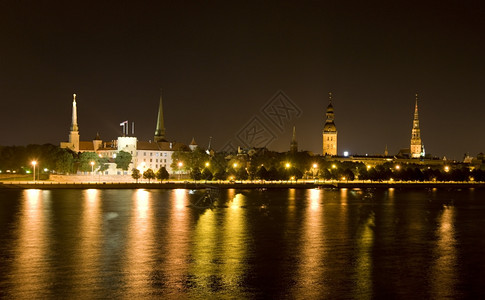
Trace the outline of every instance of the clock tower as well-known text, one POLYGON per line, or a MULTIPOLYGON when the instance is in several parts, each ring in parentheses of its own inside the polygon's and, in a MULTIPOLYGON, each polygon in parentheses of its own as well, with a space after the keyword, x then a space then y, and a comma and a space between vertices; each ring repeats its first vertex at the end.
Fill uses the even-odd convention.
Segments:
POLYGON ((337 156, 337 131, 336 126, 334 122, 334 109, 332 103, 332 93, 329 93, 329 103, 327 107, 326 115, 326 119, 323 131, 323 156, 337 156))

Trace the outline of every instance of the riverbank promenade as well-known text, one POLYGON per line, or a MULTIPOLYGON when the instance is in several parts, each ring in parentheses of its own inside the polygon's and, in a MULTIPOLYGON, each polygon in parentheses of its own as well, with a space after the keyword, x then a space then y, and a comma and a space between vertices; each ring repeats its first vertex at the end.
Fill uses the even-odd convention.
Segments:
POLYGON ((418 182, 384 181, 379 182, 371 181, 309 181, 301 180, 299 181, 213 181, 180 181, 148 182, 107 182, 89 181, 71 182, 67 181, 63 182, 45 181, 10 181, 0 182, 0 189, 203 189, 208 188, 231 189, 289 189, 287 188, 300 189, 331 188, 359 188, 363 189, 370 188, 452 188, 456 189, 461 188, 485 188, 485 182, 418 182))

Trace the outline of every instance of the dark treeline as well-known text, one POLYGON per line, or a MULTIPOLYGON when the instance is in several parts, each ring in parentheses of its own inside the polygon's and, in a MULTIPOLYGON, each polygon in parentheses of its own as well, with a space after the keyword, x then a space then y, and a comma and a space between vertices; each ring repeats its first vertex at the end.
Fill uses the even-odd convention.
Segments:
POLYGON ((197 180, 287 180, 310 179, 339 180, 351 181, 356 179, 360 180, 383 181, 387 180, 404 181, 485 181, 485 171, 478 169, 472 170, 463 164, 445 165, 400 164, 389 162, 373 167, 360 162, 340 162, 320 156, 314 156, 307 152, 292 153, 288 152, 284 153, 265 150, 239 155, 231 155, 220 153, 210 155, 201 149, 190 152, 174 152, 171 168, 176 172, 190 173, 191 178, 197 180))
POLYGON ((22 146, 6 146, 0 147, 0 169, 3 173, 8 171, 13 173, 24 174, 32 171, 32 161, 38 162, 39 171, 42 172, 45 168, 49 172, 54 171, 60 173, 72 173, 74 170, 74 162, 77 157, 77 154, 67 149, 61 149, 60 147, 50 144, 39 145, 33 144, 32 145, 22 146))

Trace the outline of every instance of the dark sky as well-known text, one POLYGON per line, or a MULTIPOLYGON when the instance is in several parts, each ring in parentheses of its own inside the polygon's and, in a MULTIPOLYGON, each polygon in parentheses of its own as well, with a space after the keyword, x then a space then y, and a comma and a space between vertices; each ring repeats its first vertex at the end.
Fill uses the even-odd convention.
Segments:
POLYGON ((70 125, 72 93, 78 94, 78 115, 81 140, 91 140, 98 130, 103 139, 110 140, 121 134, 119 123, 125 120, 134 121, 138 138, 144 140, 153 139, 160 88, 163 88, 165 122, 168 139, 189 143, 193 136, 204 147, 213 136, 213 147, 220 148, 236 137, 255 116, 273 136, 269 149, 284 151, 289 147, 292 126, 296 125, 300 149, 321 153, 321 135, 329 92, 333 93, 340 153, 345 150, 360 154, 382 154, 387 143, 390 153, 409 147, 415 96, 418 91, 422 138, 428 153, 460 160, 465 152, 473 156, 485 149, 484 127, 485 89, 485 4, 481 1, 160 1, 149 2, 132 1, 0 1, 0 145, 25 145, 31 143, 56 143, 67 140, 70 125), (281 89, 301 113, 285 121, 283 128, 277 128, 264 116, 263 107, 281 89))

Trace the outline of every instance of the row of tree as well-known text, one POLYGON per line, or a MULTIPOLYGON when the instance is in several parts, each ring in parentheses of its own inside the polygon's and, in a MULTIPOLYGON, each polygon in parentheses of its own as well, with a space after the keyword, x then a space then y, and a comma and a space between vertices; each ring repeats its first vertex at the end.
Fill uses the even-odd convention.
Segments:
MULTIPOLYGON (((361 163, 332 161, 320 156, 314 156, 307 152, 285 153, 263 150, 247 155, 228 155, 224 153, 217 153, 210 155, 202 149, 198 148, 193 151, 177 151, 173 153, 171 166, 176 174, 190 174, 191 179, 198 180, 297 180, 303 178, 311 179, 340 180, 369 180, 378 181, 385 180, 422 181, 485 181, 485 171, 478 169, 471 170, 462 165, 452 166, 427 166, 412 164, 399 166, 391 161, 375 167, 369 167, 361 163)), ((94 152, 77 153, 51 144, 38 145, 0 147, 0 170, 4 171, 8 170, 21 174, 32 170, 32 161, 37 160, 39 169, 63 174, 76 173, 77 171, 88 172, 92 170, 104 171, 109 167, 108 163, 114 163, 118 169, 128 170, 132 157, 130 153, 122 151, 118 152, 115 158, 100 157, 94 152)), ((170 176, 164 167, 156 171, 148 170, 141 174, 137 170, 133 170, 134 177, 144 178, 150 181, 155 179, 166 180, 170 176)))
POLYGON ((297 180, 303 178, 309 179, 342 180, 352 181, 356 179, 378 181, 390 180, 403 181, 485 181, 485 171, 478 169, 471 170, 462 165, 443 167, 445 166, 409 164, 399 165, 390 161, 375 167, 370 167, 360 162, 341 162, 329 160, 321 156, 313 156, 307 152, 289 153, 282 153, 265 150, 251 155, 227 155, 220 153, 211 156, 200 148, 193 151, 173 152, 171 168, 177 173, 190 174, 191 179, 198 180, 297 180))
POLYGON ((77 171, 88 172, 94 169, 100 171, 104 171, 109 167, 108 163, 115 163, 117 168, 124 170, 128 170, 132 157, 130 153, 124 151, 120 151, 115 158, 111 158, 99 157, 95 152, 90 152, 76 153, 68 149, 64 149, 51 144, 45 144, 43 145, 12 146, 0 147, 0 170, 14 172, 20 174, 24 174, 32 170, 32 162, 36 161, 42 172, 66 174, 76 173, 77 171), (94 165, 90 164, 94 161, 94 165))
POLYGON ((143 178, 151 182, 151 180, 157 179, 161 181, 169 179, 169 174, 165 167, 161 167, 157 172, 155 172, 151 169, 150 168, 145 171, 142 174, 140 170, 136 168, 132 169, 132 178, 136 180, 137 183, 140 178, 143 178))

